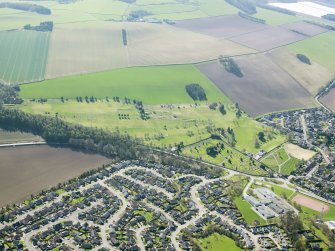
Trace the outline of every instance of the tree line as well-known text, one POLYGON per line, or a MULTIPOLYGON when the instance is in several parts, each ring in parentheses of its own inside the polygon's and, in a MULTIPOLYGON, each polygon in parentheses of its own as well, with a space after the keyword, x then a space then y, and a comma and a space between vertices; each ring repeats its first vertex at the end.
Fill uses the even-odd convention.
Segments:
POLYGON ((25 25, 24 28, 26 30, 32 30, 44 32, 51 32, 53 29, 53 22, 51 21, 45 21, 47 22, 42 22, 38 25, 37 26, 33 26, 29 24, 25 25))
POLYGON ((33 115, 25 113, 16 109, 10 109, 2 107, 0 110, 0 127, 9 130, 15 130, 27 132, 42 136, 46 141, 51 144, 55 143, 66 144, 70 147, 87 151, 98 153, 110 158, 122 159, 136 159, 140 156, 142 152, 140 144, 140 140, 131 137, 127 135, 122 135, 118 133, 112 133, 104 131, 102 129, 86 127, 79 125, 71 124, 63 121, 56 116, 54 117, 39 115, 33 115))
POLYGON ((26 3, 20 3, 6 2, 2 2, 4 3, 0 3, 0 8, 9 8, 23 11, 34 12, 40 14, 46 15, 50 15, 51 14, 51 10, 50 9, 43 6, 38 5, 34 4, 26 3))

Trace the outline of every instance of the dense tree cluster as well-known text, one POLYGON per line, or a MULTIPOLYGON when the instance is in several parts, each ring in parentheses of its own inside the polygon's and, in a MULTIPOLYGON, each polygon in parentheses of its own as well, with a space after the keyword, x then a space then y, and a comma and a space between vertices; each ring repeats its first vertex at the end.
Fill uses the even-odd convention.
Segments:
POLYGON ((329 14, 322 16, 322 18, 333 21, 335 21, 335 14, 329 14))
POLYGON ((126 46, 128 44, 127 39, 127 31, 124 29, 122 29, 122 33, 123 45, 126 46))
POLYGON ((297 54, 296 57, 302 62, 306 64, 311 65, 311 63, 310 59, 306 56, 302 54, 297 54))
POLYGON ((145 10, 135 10, 137 11, 133 11, 130 13, 129 14, 127 19, 129 20, 127 21, 135 21, 143 18, 143 17, 151 15, 152 13, 149 12, 145 10))
POLYGON ((243 77, 243 74, 240 68, 236 62, 235 62, 233 58, 229 57, 226 57, 222 55, 220 55, 219 60, 220 63, 225 67, 226 71, 233 74, 238 77, 243 77))
POLYGON ((224 104, 220 104, 219 109, 219 110, 223 116, 224 115, 227 113, 225 108, 224 104))
POLYGON ((199 84, 193 83, 185 86, 186 90, 186 91, 189 95, 194 101, 206 101, 207 99, 207 97, 204 89, 199 84))
POLYGON ((213 146, 209 146, 211 147, 206 148, 206 151, 207 155, 208 155, 214 158, 222 152, 220 151, 224 149, 224 145, 223 143, 219 143, 213 146))
POLYGON ((6 2, 2 2, 4 3, 0 3, 0 8, 9 8, 23 11, 34 12, 40 14, 46 15, 50 15, 51 14, 51 10, 50 9, 43 6, 38 5, 34 4, 26 3, 20 3, 6 2))
POLYGON ((92 128, 71 124, 63 121, 57 117, 44 116, 40 115, 31 115, 15 109, 8 109, 2 108, 0 111, 0 126, 5 129, 29 132, 41 136, 49 143, 56 143, 67 144, 71 147, 92 152, 98 153, 107 157, 121 159, 135 159, 143 154, 142 148, 140 145, 140 141, 127 135, 122 135, 118 133, 110 133, 97 128, 92 128))
POLYGON ((252 1, 246 0, 224 0, 228 3, 245 12, 251 15, 258 13, 257 12, 257 10, 255 6, 252 1))
POLYGON ((51 32, 53 29, 53 22, 51 21, 47 21, 45 22, 41 22, 40 25, 34 26, 33 26, 29 24, 25 25, 24 28, 26 30, 32 30, 44 32, 51 32))
POLYGON ((23 101, 18 95, 20 88, 18 85, 6 85, 2 83, 0 83, 0 106, 2 106, 2 104, 21 104, 23 101))
POLYGON ((280 224, 286 233, 290 238, 295 247, 295 250, 301 250, 301 251, 306 249, 306 240, 302 239, 299 233, 303 228, 303 224, 299 216, 292 211, 290 211, 280 217, 280 224))

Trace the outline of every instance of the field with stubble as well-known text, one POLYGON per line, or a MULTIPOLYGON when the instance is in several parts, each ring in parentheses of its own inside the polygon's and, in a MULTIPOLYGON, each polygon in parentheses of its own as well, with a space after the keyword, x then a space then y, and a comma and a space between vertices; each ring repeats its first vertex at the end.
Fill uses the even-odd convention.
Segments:
POLYGON ((86 154, 63 148, 55 148, 48 146, 25 146, 27 147, 5 148, 0 148, 0 199, 0 207, 10 204, 20 202, 29 196, 38 192, 56 185, 78 176, 84 172, 97 168, 102 165, 111 162, 107 158, 97 155, 86 154))

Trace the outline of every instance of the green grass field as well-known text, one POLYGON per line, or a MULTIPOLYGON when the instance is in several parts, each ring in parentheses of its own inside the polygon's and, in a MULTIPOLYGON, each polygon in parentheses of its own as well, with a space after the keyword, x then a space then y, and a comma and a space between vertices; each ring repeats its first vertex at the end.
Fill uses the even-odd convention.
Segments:
POLYGON ((334 61, 335 53, 334 47, 335 41, 335 32, 329 32, 295 43, 288 46, 290 50, 296 53, 304 54, 312 60, 334 71, 335 69, 335 59, 334 61))
POLYGON ((264 170, 260 169, 260 164, 256 161, 254 165, 248 156, 246 156, 235 150, 224 143, 225 147, 221 152, 221 153, 214 157, 207 155, 206 150, 209 147, 214 146, 221 142, 217 140, 210 140, 188 147, 183 150, 183 155, 190 156, 196 158, 200 158, 205 161, 216 164, 220 165, 224 165, 226 167, 230 169, 242 171, 244 172, 258 175, 265 174, 264 170))
POLYGON ((284 148, 281 147, 269 153, 264 157, 261 160, 261 162, 268 166, 274 171, 280 173, 284 175, 289 175, 295 170, 296 170, 298 164, 302 161, 298 159, 288 155, 288 154, 284 148))
POLYGON ((208 238, 200 239, 196 240, 197 244, 200 246, 201 250, 206 251, 237 251, 244 250, 235 245, 235 241, 223 235, 220 235, 216 233, 206 237, 208 238))
MULTIPOLYGON (((235 107, 228 101, 225 103, 227 114, 223 116, 218 110, 212 110, 205 104, 196 107, 190 104, 169 106, 153 105, 145 105, 145 109, 150 115, 150 120, 142 120, 138 112, 133 105, 122 104, 115 102, 110 98, 110 103, 105 100, 100 100, 95 103, 79 103, 73 100, 63 103, 59 100, 50 100, 46 103, 31 102, 25 101, 19 108, 27 112, 35 114, 48 114, 51 116, 59 115, 64 120, 74 123, 78 123, 88 126, 95 126, 112 131, 118 130, 122 133, 127 133, 144 139, 145 143, 152 144, 168 148, 174 147, 174 144, 182 141, 186 145, 211 137, 206 127, 212 127, 233 128, 237 142, 236 147, 242 151, 245 150, 256 154, 259 150, 254 147, 254 142, 259 131, 269 130, 261 124, 243 115, 241 118, 237 119, 235 115, 235 107), (130 119, 124 120, 119 119, 119 114, 128 114, 130 119)), ((285 137, 276 131, 271 132, 274 138, 260 147, 267 151, 281 144, 285 141, 285 137)))
POLYGON ((0 33, 0 81, 7 83, 21 83, 33 81, 39 81, 44 79, 44 76, 47 58, 49 44, 50 32, 23 31, 5 31, 0 33))
POLYGON ((225 101, 227 99, 214 84, 198 71, 194 66, 188 65, 183 66, 171 66, 141 67, 129 68, 90 74, 54 79, 22 86, 21 96, 26 99, 39 98, 58 99, 61 97, 74 99, 78 96, 93 96, 97 98, 114 97, 137 99, 142 100, 144 104, 184 104, 195 103, 185 91, 185 85, 192 83, 198 83, 203 87, 207 95, 208 100, 213 101, 225 101))
POLYGON ((253 15, 254 17, 265 20, 267 25, 268 24, 274 26, 282 25, 288 23, 290 23, 301 20, 302 19, 296 16, 287 15, 282 13, 277 12, 261 8, 257 8, 257 14, 253 15))
POLYGON ((238 197, 234 199, 234 202, 238 209, 241 213, 246 222, 251 225, 257 220, 261 225, 265 225, 266 223, 266 221, 262 218, 254 211, 252 209, 251 205, 241 197, 238 197))

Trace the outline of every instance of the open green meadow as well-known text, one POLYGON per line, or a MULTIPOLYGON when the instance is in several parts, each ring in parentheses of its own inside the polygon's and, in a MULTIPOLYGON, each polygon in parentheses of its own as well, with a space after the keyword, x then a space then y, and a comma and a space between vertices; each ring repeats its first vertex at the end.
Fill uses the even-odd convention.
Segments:
POLYGON ((274 150, 269 153, 264 157, 261 160, 261 162, 268 166, 274 171, 278 173, 280 173, 284 175, 290 175, 292 172, 296 170, 298 163, 299 165, 302 161, 294 157, 289 155, 283 147, 274 150))
POLYGON ((21 94, 22 98, 28 99, 39 98, 58 99, 62 97, 71 99, 75 99, 78 96, 93 96, 97 98, 114 97, 137 99, 143 101, 144 104, 177 104, 194 103, 190 96, 185 92, 185 86, 192 83, 198 83, 203 87, 207 95, 208 100, 213 101, 226 101, 227 99, 214 84, 198 71, 194 66, 188 65, 182 66, 140 67, 120 69, 111 71, 52 79, 23 86, 21 94))
POLYGON ((205 238, 196 240, 196 243, 200 246, 201 250, 206 251, 238 251, 243 250, 237 246, 233 240, 223 235, 220 235, 216 233, 213 234, 205 238))
POLYGON ((169 105, 145 105, 144 108, 151 118, 147 120, 142 120, 137 109, 132 105, 115 102, 109 96, 109 103, 105 99, 92 103, 86 103, 84 99, 81 104, 74 100, 70 100, 63 103, 59 100, 50 100, 46 103, 32 102, 27 101, 18 107, 24 111, 35 114, 46 114, 52 116, 58 115, 65 120, 74 123, 78 123, 88 126, 95 126, 113 131, 118 131, 142 138, 144 139, 146 143, 150 143, 168 148, 174 147, 174 144, 182 142, 186 145, 211 137, 208 128, 231 128, 235 131, 236 147, 240 150, 256 153, 260 150, 254 147, 254 142, 257 136, 260 131, 269 131, 265 134, 271 134, 272 139, 261 145, 261 149, 268 151, 284 142, 286 138, 278 132, 270 129, 244 115, 240 118, 236 118, 234 106, 227 101, 225 103, 227 114, 223 115, 217 110, 211 110, 205 103, 196 106, 193 104, 169 105), (129 119, 120 119, 119 115, 129 115, 129 119))
POLYGON ((331 70, 335 70, 335 52, 334 48, 335 40, 335 32, 327 32, 311 38, 289 45, 288 48, 292 51, 296 53, 304 54, 312 60, 330 69, 331 70))
POLYGON ((222 141, 216 140, 206 140, 208 141, 201 142, 188 147, 183 150, 183 155, 189 156, 219 165, 223 165, 227 168, 244 172, 259 175, 265 174, 266 172, 260 168, 260 163, 250 160, 250 158, 243 154, 239 152, 222 141), (208 155, 206 150, 210 147, 214 146, 223 143, 224 147, 217 156, 213 157, 213 156, 208 155))
POLYGON ((50 32, 22 31, 5 31, 0 33, 0 80, 6 83, 22 83, 34 81, 39 81, 44 79, 45 68, 46 64, 49 44, 50 32))

